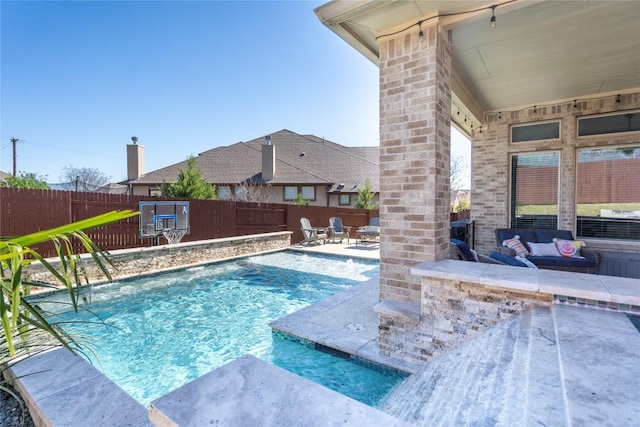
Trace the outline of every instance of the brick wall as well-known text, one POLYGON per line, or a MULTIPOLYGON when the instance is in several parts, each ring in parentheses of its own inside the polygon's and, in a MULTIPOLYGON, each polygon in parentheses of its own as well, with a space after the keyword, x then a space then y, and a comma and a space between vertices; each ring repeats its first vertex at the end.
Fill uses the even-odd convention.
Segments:
POLYGON ((409 269, 418 262, 443 258, 448 255, 449 217, 450 99, 451 52, 447 35, 439 32, 438 25, 423 29, 425 35, 420 39, 417 31, 408 31, 393 37, 384 38, 380 42, 380 218, 384 232, 381 236, 380 298, 402 301, 420 301, 420 282, 409 274, 409 269))
POLYGON ((576 154, 578 148, 615 146, 640 142, 637 132, 591 136, 577 138, 577 118, 579 117, 640 108, 640 93, 620 95, 618 104, 615 95, 597 99, 586 100, 566 102, 552 105, 532 107, 510 112, 492 113, 487 116, 487 126, 481 133, 477 132, 472 136, 472 217, 476 225, 476 249, 483 253, 488 253, 494 250, 494 229, 509 226, 509 218, 510 154, 542 151, 560 151, 560 212, 558 220, 558 227, 575 231, 576 167, 576 154), (561 136, 559 140, 510 143, 509 138, 510 125, 536 122, 545 120, 560 120, 561 136))

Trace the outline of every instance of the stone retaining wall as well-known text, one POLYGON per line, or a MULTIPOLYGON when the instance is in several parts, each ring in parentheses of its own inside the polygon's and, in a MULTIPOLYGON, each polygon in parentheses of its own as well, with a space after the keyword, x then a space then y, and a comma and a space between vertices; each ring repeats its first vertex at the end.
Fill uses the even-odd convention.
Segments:
POLYGON ((415 315, 407 315, 407 310, 391 310, 377 309, 380 318, 379 329, 379 339, 380 353, 415 363, 423 363, 437 357, 445 351, 458 345, 470 337, 498 323, 509 319, 529 309, 535 305, 552 305, 552 295, 524 291, 490 287, 476 283, 434 278, 422 277, 421 305, 414 307, 415 315))
MULTIPOLYGON (((218 261, 255 254, 285 249, 290 246, 291 232, 276 232, 210 240, 180 243, 173 245, 168 245, 120 250, 110 252, 109 257, 114 267, 108 269, 114 280, 171 270, 179 268, 196 266, 218 261)), ((107 281, 90 256, 82 254, 81 258, 82 270, 87 280, 93 284, 107 281)), ((57 283, 53 276, 39 263, 34 263, 25 270, 31 279, 49 283, 57 283)), ((55 266, 59 266, 59 261, 54 259, 48 259, 55 266)))

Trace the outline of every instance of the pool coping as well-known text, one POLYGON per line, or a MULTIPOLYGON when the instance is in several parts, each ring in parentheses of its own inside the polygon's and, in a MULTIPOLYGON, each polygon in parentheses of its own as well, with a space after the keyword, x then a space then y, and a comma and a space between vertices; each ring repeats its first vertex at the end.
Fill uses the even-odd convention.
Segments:
MULTIPOLYGON (((420 366, 410 362, 380 354, 378 348, 378 333, 377 324, 362 325, 362 318, 359 314, 357 307, 363 305, 367 293, 379 294, 379 278, 374 278, 364 282, 360 283, 346 290, 328 297, 316 303, 269 323, 273 330, 331 348, 347 354, 361 362, 368 362, 382 367, 399 371, 409 374, 415 373, 420 366), (346 328, 349 325, 365 326, 369 330, 358 334, 346 328), (334 310, 331 316, 327 316, 328 310, 334 310), (341 306, 345 309, 336 312, 341 306)), ((377 319, 377 314, 373 307, 377 301, 376 297, 364 304, 377 319)))
POLYGON ((245 355, 151 402, 148 416, 157 427, 197 427, 206 425, 253 426, 294 426, 363 425, 409 426, 413 425, 392 416, 250 355, 245 355))
POLYGON ((631 278, 542 269, 518 268, 515 272, 513 266, 508 266, 484 263, 477 263, 448 259, 444 260, 421 262, 411 269, 411 274, 428 278, 450 280, 512 290, 519 290, 549 295, 554 297, 557 301, 570 298, 594 302, 597 307, 597 302, 605 302, 608 307, 624 311, 636 312, 640 307, 640 280, 631 278), (555 297, 565 297, 559 299, 555 297))
POLYGON ((22 396, 36 426, 63 426, 86 425, 112 427, 125 426, 138 426, 142 427, 153 426, 149 421, 147 409, 101 372, 79 355, 75 355, 65 348, 57 347, 11 364, 5 372, 5 378, 13 380, 13 384, 22 396))

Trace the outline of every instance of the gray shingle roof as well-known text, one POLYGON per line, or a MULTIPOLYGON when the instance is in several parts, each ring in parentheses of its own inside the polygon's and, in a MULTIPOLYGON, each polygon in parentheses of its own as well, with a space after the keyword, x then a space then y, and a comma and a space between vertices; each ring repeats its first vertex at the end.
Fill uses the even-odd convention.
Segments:
MULTIPOLYGON (((276 162, 276 177, 269 183, 278 185, 293 184, 333 185, 344 184, 343 192, 355 192, 358 186, 362 186, 368 177, 374 192, 379 192, 379 147, 348 147, 311 135, 300 135, 285 129, 271 134, 271 143, 275 146, 276 162)), ((266 135, 250 141, 212 149, 199 154, 195 164, 206 180, 214 184, 229 185, 252 181, 261 183, 262 148, 266 135)), ((181 169, 187 169, 187 160, 148 173, 131 183, 134 184, 156 185, 165 182, 175 182, 181 169)))

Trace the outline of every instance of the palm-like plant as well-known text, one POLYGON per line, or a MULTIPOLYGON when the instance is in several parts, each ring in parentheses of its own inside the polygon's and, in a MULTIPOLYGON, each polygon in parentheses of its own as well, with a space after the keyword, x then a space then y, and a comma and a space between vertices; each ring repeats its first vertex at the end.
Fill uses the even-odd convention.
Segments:
POLYGON ((58 327, 50 323, 43 314, 26 299, 31 286, 56 286, 33 281, 24 274, 24 266, 37 260, 65 287, 69 295, 70 304, 76 312, 78 308, 78 290, 83 280, 79 262, 81 257, 73 252, 72 240, 77 239, 107 279, 112 280, 107 265, 112 266, 107 252, 103 251, 85 234, 85 230, 105 225, 137 215, 136 211, 114 211, 48 230, 38 232, 23 236, 0 239, 0 277, 2 294, 0 300, 0 323, 4 332, 0 344, 0 365, 20 356, 30 354, 35 350, 47 347, 56 342, 74 352, 80 348, 74 338, 66 334, 58 327), (60 264, 55 266, 31 247, 45 241, 53 241, 60 264))

